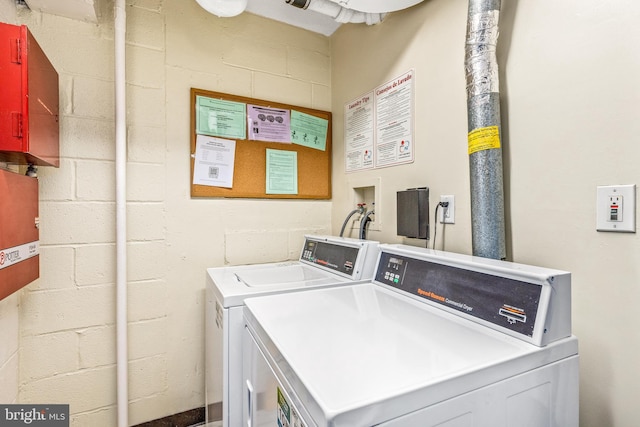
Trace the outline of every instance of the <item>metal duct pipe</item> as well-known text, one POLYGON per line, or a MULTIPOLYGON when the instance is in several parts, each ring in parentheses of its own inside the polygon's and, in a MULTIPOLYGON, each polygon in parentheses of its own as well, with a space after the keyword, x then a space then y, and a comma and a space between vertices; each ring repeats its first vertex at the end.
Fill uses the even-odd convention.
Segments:
POLYGON ((469 0, 465 63, 467 90, 468 128, 468 148, 470 167, 472 234, 473 255, 497 259, 506 259, 504 200, 499 91, 499 81, 496 48, 499 30, 498 24, 501 0, 469 0))
POLYGON ((300 9, 311 10, 330 16, 338 22, 343 23, 365 23, 368 25, 380 24, 386 15, 386 13, 368 13, 342 7, 336 2, 329 0, 285 0, 287 4, 300 8, 300 9))

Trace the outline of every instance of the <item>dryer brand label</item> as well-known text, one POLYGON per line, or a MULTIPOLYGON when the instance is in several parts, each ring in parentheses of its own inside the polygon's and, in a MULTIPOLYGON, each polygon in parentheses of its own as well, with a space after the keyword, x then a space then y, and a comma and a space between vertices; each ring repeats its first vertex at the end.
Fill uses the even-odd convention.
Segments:
POLYGON ((36 241, 25 244, 1 250, 0 251, 0 269, 7 268, 15 264, 33 257, 39 254, 39 241, 36 241))

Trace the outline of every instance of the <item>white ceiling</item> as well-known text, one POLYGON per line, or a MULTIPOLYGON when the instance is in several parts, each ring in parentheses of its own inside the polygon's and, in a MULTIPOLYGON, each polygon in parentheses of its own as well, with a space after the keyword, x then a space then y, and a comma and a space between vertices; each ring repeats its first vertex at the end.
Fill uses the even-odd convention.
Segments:
MULTIPOLYGON (((330 17, 313 11, 299 9, 285 3, 285 0, 249 0, 246 11, 254 14, 302 28, 327 36, 331 35, 340 25, 330 17)), ((111 0, 24 0, 32 10, 37 10, 74 19, 91 22, 97 22, 101 11, 111 0)), ((195 0, 183 0, 196 2, 195 0)))

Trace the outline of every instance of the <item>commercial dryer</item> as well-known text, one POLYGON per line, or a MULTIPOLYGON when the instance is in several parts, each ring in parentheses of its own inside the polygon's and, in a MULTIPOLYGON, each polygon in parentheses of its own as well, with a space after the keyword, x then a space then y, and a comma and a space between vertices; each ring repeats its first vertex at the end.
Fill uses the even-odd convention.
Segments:
POLYGON ((241 424, 242 392, 242 353, 243 307, 245 299, 256 296, 294 292, 314 288, 351 284, 372 279, 379 251, 378 242, 331 236, 310 236, 305 236, 305 241, 298 261, 217 268, 207 268, 205 340, 206 412, 207 423, 222 417, 224 427, 235 427, 241 424))
POLYGON ((374 280, 370 282, 291 294, 260 297, 247 300, 244 310, 243 426, 319 427, 398 426, 480 427, 485 426, 578 427, 578 341, 571 333, 570 273, 566 272, 500 261, 398 245, 380 245, 381 252, 374 280))

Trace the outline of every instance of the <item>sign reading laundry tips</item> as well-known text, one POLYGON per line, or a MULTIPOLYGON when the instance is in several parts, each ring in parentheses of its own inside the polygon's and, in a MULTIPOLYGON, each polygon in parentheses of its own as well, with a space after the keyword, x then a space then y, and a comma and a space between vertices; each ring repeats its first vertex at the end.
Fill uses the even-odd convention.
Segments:
POLYGON ((472 131, 468 134, 468 154, 470 155, 476 152, 485 150, 501 148, 499 130, 498 126, 488 126, 490 127, 479 128, 472 131))
POLYGON ((374 134, 374 95, 372 91, 366 94, 345 104, 345 171, 350 172, 373 168, 374 134))

